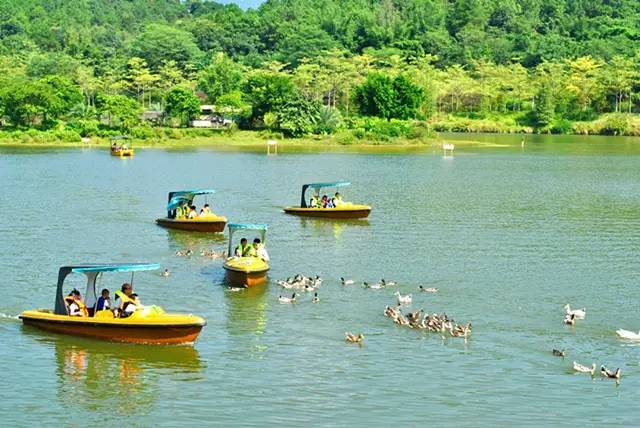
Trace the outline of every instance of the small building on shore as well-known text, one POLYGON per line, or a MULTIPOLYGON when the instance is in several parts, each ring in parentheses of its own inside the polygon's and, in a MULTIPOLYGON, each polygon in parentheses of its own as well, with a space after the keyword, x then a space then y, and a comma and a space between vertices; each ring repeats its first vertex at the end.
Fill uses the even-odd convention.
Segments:
POLYGON ((234 114, 239 113, 231 107, 225 107, 217 108, 213 105, 201 105, 201 112, 199 117, 191 121, 191 126, 195 128, 213 128, 215 129, 230 127, 234 122, 232 118, 234 114))

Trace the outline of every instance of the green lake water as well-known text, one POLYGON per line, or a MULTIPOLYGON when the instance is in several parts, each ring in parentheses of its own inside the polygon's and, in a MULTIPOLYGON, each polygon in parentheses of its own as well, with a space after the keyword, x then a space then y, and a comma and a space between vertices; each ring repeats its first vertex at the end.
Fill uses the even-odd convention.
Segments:
MULTIPOLYGON (((135 159, 120 160, 99 149, 0 149, 0 221, 2 292, 0 303, 1 419, 3 426, 175 426, 179 425, 310 426, 479 426, 640 425, 640 346, 617 338, 615 329, 640 330, 640 140, 598 137, 527 137, 523 148, 520 136, 446 136, 502 144, 506 147, 459 146, 448 159, 435 149, 390 152, 288 153, 268 157, 262 152, 138 150, 135 159), (59 265, 98 261, 151 261, 173 270, 169 279, 152 272, 136 274, 135 287, 145 303, 204 316, 208 323, 194 346, 161 347, 114 344, 45 333, 22 325, 16 317, 24 309, 52 307, 59 265), (168 231, 153 224, 163 213, 167 190, 212 187, 218 192, 207 201, 233 222, 269 223, 268 246, 272 260, 269 285, 246 292, 225 291, 222 261, 198 257, 199 249, 225 249, 225 237, 168 231), (345 199, 374 205, 370 220, 341 222, 303 219, 282 214, 281 206, 298 203, 301 182, 349 179, 354 185, 343 192, 345 199), (472 321, 474 333, 468 342, 396 326, 381 314, 396 290, 413 294, 413 308, 447 313, 460 322, 472 321), (296 305, 279 305, 277 280, 298 273, 323 276, 319 305, 304 294, 296 305), (621 383, 571 373, 571 361, 623 368, 621 383), (339 276, 376 283, 382 277, 398 281, 400 286, 377 291, 339 285, 339 276), (573 328, 562 324, 565 303, 587 308, 587 318, 573 328), (344 331, 366 334, 364 346, 346 344, 344 331), (439 294, 417 293, 418 284, 440 288, 439 294), (194 249, 195 255, 184 259, 173 254, 184 247, 194 249), (567 358, 553 357, 552 348, 566 349, 567 358)), ((106 274, 99 285, 114 290, 129 278, 126 274, 106 274)), ((69 286, 83 287, 83 277, 69 277, 69 286)))

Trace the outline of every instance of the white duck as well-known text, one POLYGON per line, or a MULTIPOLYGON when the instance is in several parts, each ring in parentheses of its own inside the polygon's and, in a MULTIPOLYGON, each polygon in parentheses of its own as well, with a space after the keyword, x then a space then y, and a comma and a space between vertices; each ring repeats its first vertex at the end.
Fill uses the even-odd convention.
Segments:
POLYGON ((440 290, 438 288, 430 287, 425 287, 421 285, 420 284, 419 289, 421 292, 436 293, 440 290))
POLYGON ((586 308, 580 309, 573 309, 573 311, 568 303, 564 307, 565 310, 567 315, 574 315, 578 319, 584 319, 586 316, 586 308))
POLYGON ((343 278, 345 277, 341 277, 341 283, 343 286, 350 285, 354 284, 354 280, 348 279, 343 278))
POLYGON ((613 372, 608 369, 603 365, 602 367, 601 365, 601 376, 613 379, 618 379, 618 381, 621 377, 621 369, 617 368, 615 372, 613 372))
POLYGON ((381 279, 380 283, 386 286, 395 286, 399 284, 396 281, 381 279))
POLYGON ((587 373, 593 376, 595 372, 596 369, 596 365, 597 364, 593 363, 591 368, 588 367, 577 363, 576 361, 573 361, 573 370, 577 372, 583 373, 587 373))
POLYGON ((169 277, 171 273, 169 270, 170 269, 166 269, 160 273, 160 276, 165 277, 169 277))
POLYGON ((291 297, 289 298, 290 297, 279 296, 278 301, 282 304, 292 304, 296 302, 296 293, 293 293, 291 297))
POLYGON ((400 304, 411 304, 412 300, 412 294, 404 295, 405 296, 402 295, 398 292, 397 291, 394 295, 397 297, 399 305, 400 304))
POLYGON ((637 333, 632 331, 621 329, 620 329, 616 331, 616 332, 618 336, 624 339, 635 340, 640 340, 640 331, 637 333))
POLYGON ((370 284, 366 282, 364 282, 363 285, 365 288, 374 289, 382 289, 385 287, 384 284, 378 283, 374 284, 370 284))

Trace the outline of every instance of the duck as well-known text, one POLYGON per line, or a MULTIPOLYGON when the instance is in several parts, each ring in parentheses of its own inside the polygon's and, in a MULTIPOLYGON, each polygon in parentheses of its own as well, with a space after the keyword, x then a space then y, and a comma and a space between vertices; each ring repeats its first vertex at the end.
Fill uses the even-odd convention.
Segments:
POLYGON ((621 377, 621 369, 617 368, 615 372, 613 372, 608 369, 603 365, 602 365, 600 370, 601 374, 601 376, 613 379, 620 379, 621 377))
POLYGON ((314 296, 312 300, 312 303, 319 303, 320 301, 319 296, 318 298, 318 293, 316 293, 318 292, 314 293, 314 296))
POLYGON ((379 283, 373 284, 369 284, 366 282, 363 283, 364 288, 375 289, 381 289, 385 288, 384 284, 379 283))
POLYGON ((170 269, 165 269, 164 271, 160 272, 160 276, 165 277, 169 277, 171 273, 169 270, 170 269))
POLYGON ((616 331, 616 334, 620 337, 624 339, 635 340, 640 340, 640 331, 636 333, 632 331, 621 329, 620 329, 616 331))
POLYGON ((385 286, 395 286, 399 284, 395 281, 388 281, 384 279, 381 279, 381 284, 385 286))
POLYGON ((397 296, 398 302, 400 304, 410 304, 412 301, 412 294, 404 295, 405 296, 402 295, 398 292, 397 292, 393 295, 397 296))
POLYGON ((355 281, 350 279, 346 279, 343 277, 340 278, 342 286, 351 285, 355 283, 355 281))
POLYGON ((364 335, 361 333, 357 335, 347 332, 345 332, 345 340, 350 343, 362 343, 364 339, 364 335))
POLYGON ((553 349, 552 352, 553 355, 556 356, 561 357, 565 357, 566 355, 565 351, 563 350, 553 349))
POLYGON ((396 318, 398 314, 398 310, 397 308, 395 309, 387 305, 385 308, 384 313, 385 316, 387 317, 391 317, 396 318))
POLYGON ((419 287, 419 291, 424 292, 432 293, 436 293, 440 290, 438 288, 430 287, 425 287, 421 285, 419 287))
POLYGON ((568 325, 575 325, 576 323, 576 318, 575 314, 570 314, 572 315, 566 315, 563 322, 568 325))
POLYGON ((303 287, 303 291, 308 292, 312 292, 316 290, 317 288, 317 287, 306 285, 303 287))
POLYGON ((594 363, 593 363, 591 368, 588 367, 577 363, 576 361, 573 361, 573 370, 577 372, 584 373, 588 373, 592 375, 593 376, 595 372, 596 368, 596 364, 594 363))
POLYGON ((284 304, 292 304, 296 302, 296 293, 293 293, 291 297, 285 297, 281 295, 280 295, 278 299, 279 303, 284 304))
POLYGON ((181 257, 189 256, 192 254, 192 250, 188 249, 186 250, 180 250, 176 251, 175 255, 181 257))
POLYGON ((564 307, 565 310, 567 315, 574 315, 578 319, 584 319, 586 316, 586 308, 578 309, 573 309, 573 311, 568 303, 564 307))

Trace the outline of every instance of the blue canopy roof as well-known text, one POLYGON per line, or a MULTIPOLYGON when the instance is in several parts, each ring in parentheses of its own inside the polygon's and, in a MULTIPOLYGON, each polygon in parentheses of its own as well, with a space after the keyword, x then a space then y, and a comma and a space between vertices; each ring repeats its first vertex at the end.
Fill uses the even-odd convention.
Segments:
POLYGON ((189 201, 193 200, 194 197, 198 195, 211 194, 215 193, 215 190, 211 189, 197 189, 193 190, 174 191, 169 194, 169 201, 167 206, 167 210, 173 210, 179 206, 180 202, 189 201))
POLYGON ((237 230, 261 230, 265 231, 268 229, 268 225, 264 224, 228 224, 228 227, 230 231, 237 230))
POLYGON ((107 263, 103 264, 86 264, 70 266, 64 266, 72 272, 78 273, 95 272, 124 272, 147 271, 160 269, 160 265, 155 263, 134 263, 124 264, 107 263))
POLYGON ((302 186, 307 187, 309 187, 314 189, 318 189, 328 187, 343 187, 351 185, 351 183, 349 182, 343 181, 340 181, 336 182, 314 183, 305 184, 302 186))

